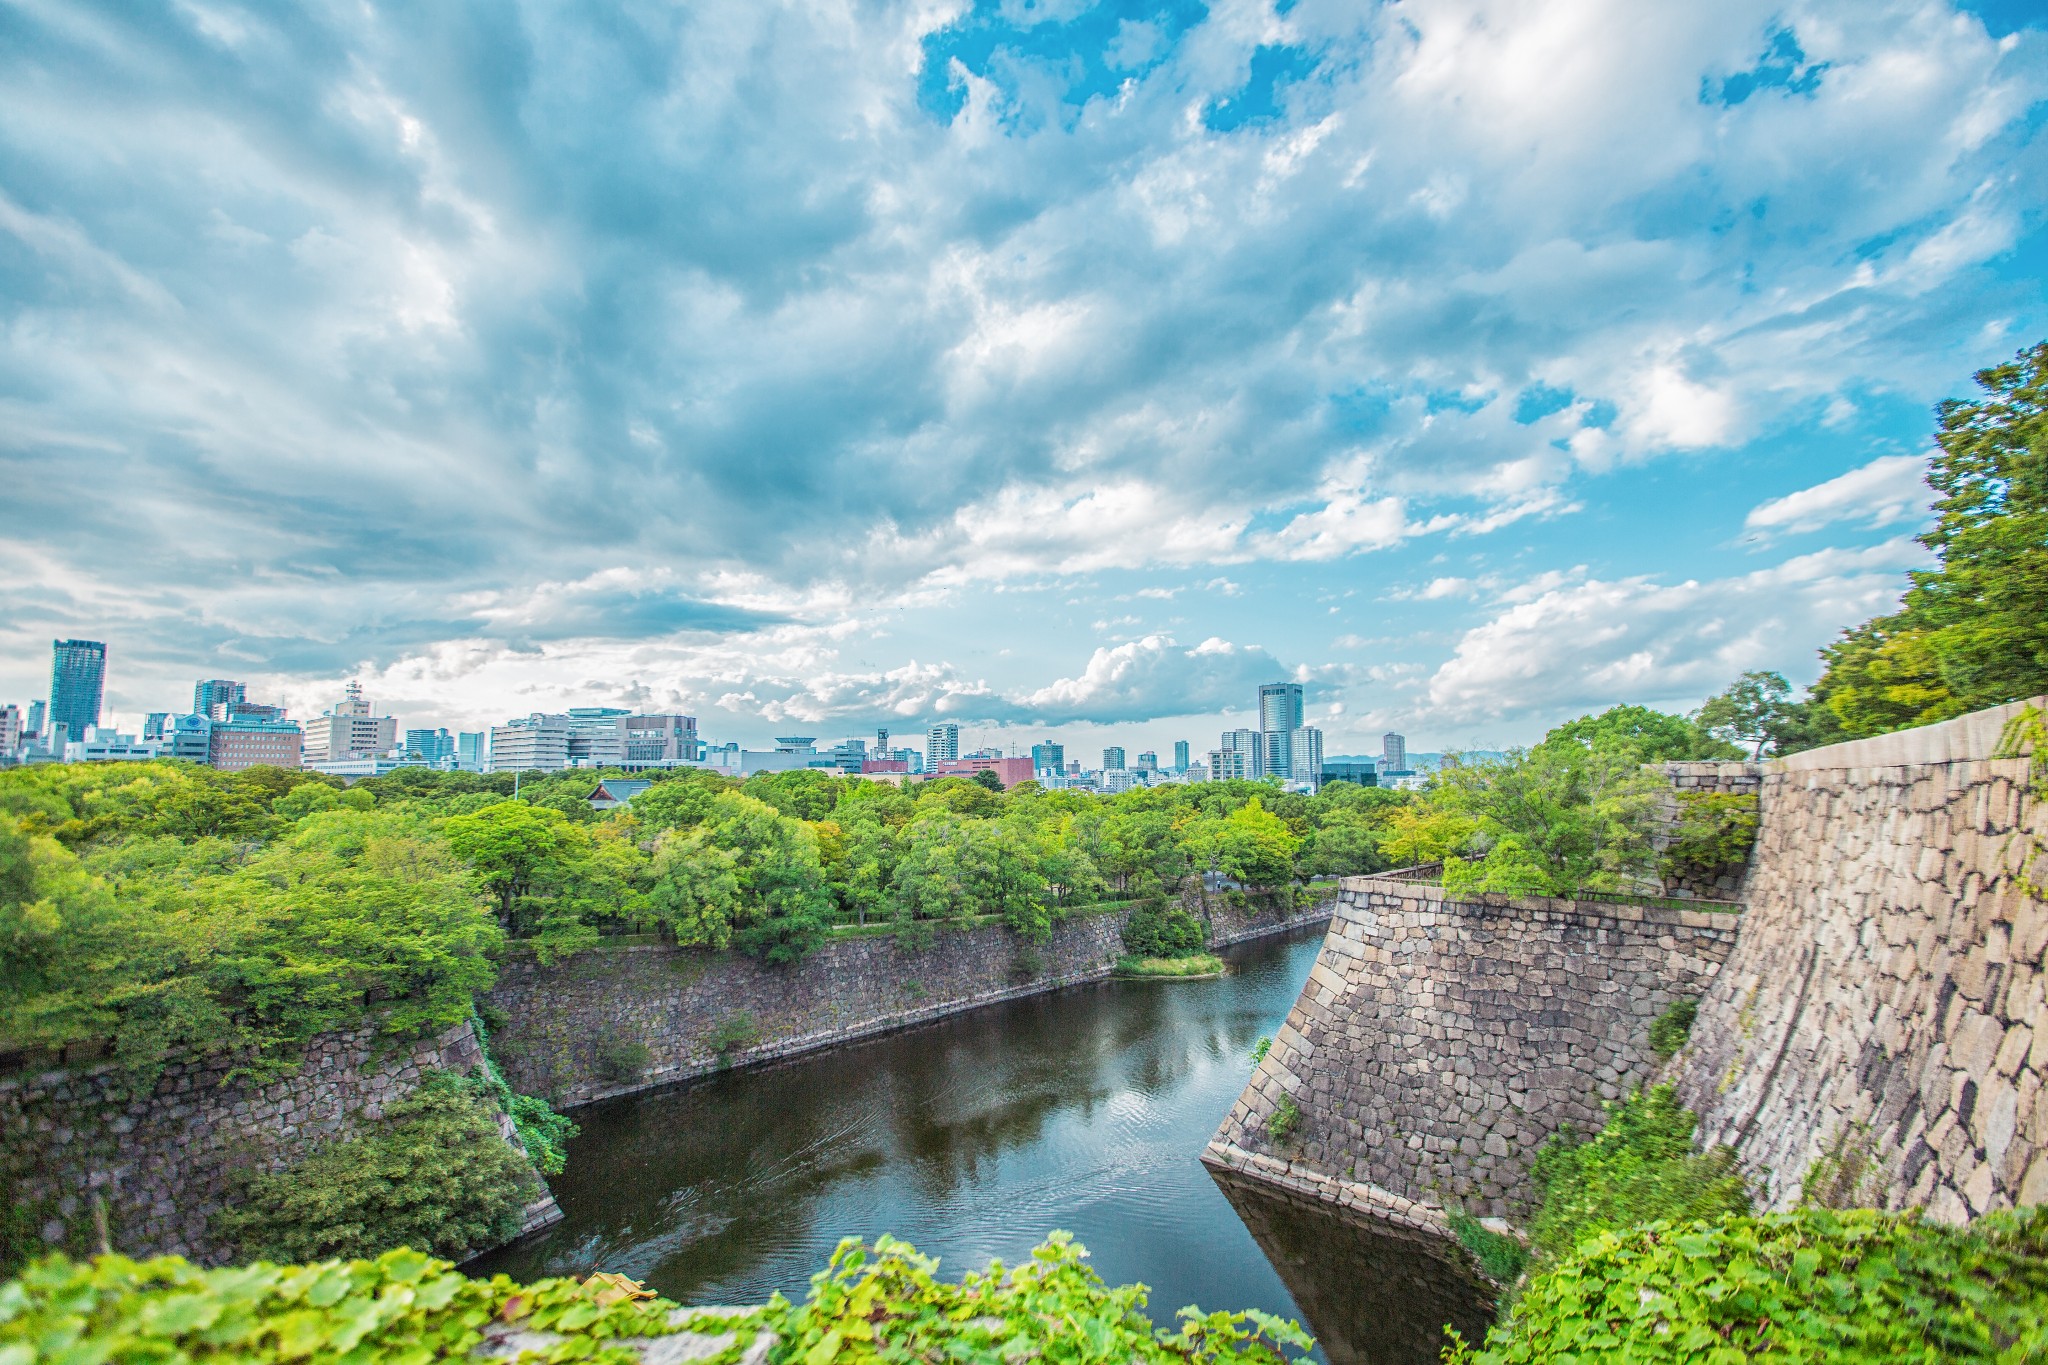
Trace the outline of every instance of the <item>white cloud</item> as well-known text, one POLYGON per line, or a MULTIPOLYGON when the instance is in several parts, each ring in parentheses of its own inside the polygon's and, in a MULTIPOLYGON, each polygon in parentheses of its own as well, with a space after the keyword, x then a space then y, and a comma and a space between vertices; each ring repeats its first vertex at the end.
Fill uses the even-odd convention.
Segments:
POLYGON ((1759 504, 1748 513, 1744 526, 1755 532, 1806 532, 1839 522, 1859 522, 1875 527, 1914 521, 1924 516, 1933 496, 1924 481, 1928 461, 1922 456, 1885 456, 1827 481, 1759 504))

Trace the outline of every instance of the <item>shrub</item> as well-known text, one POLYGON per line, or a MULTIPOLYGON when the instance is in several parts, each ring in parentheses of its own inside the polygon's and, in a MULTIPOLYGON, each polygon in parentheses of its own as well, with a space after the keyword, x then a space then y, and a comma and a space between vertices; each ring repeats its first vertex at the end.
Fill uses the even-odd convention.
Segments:
POLYGON ((749 1011, 739 1010, 731 1013, 721 1020, 706 1037, 707 1045, 716 1053, 723 1056, 735 1050, 749 1046, 758 1040, 761 1030, 749 1011))
POLYGON ((1666 881, 1682 877, 1711 881, 1746 864, 1756 837, 1759 821, 1759 799, 1753 794, 1690 792, 1679 794, 1679 820, 1661 866, 1666 881))
POLYGON ((1592 1233, 1663 1219, 1688 1220, 1750 1211, 1748 1188, 1735 1168, 1733 1149, 1718 1147, 1702 1155, 1691 1151, 1696 1118, 1677 1101, 1669 1085, 1635 1094, 1622 1104, 1608 1106, 1605 1128, 1589 1141, 1575 1142, 1569 1133, 1558 1134, 1539 1153, 1531 1170, 1541 1201, 1529 1231, 1535 1247, 1545 1258, 1559 1258, 1592 1233))
POLYGON ((1449 1215, 1450 1228, 1455 1238, 1472 1254, 1488 1277, 1501 1284, 1512 1285, 1520 1276, 1527 1263, 1528 1252, 1521 1242, 1513 1236, 1491 1230, 1479 1221, 1461 1212, 1454 1212, 1449 1215))
POLYGON ((1128 953, 1141 958, 1170 958, 1198 954, 1206 949, 1206 931, 1201 921, 1183 909, 1162 899, 1151 899, 1139 903, 1126 919, 1121 935, 1128 953))
POLYGON ((283 1171, 241 1173, 214 1224, 215 1231, 246 1254, 284 1262, 370 1256, 400 1245, 456 1259, 516 1235, 525 1203, 540 1192, 526 1162, 500 1136, 497 1115, 476 1089, 456 1077, 437 1072, 369 1129, 353 1137, 329 1141, 283 1171))
POLYGON ((1291 1097, 1285 1097, 1279 1103, 1268 1121, 1267 1130, 1270 1138, 1276 1144, 1284 1144, 1289 1141, 1298 1126, 1301 1117, 1299 1108, 1291 1097))
POLYGON ((1760 1217, 1728 1216, 1713 1221, 1662 1222, 1590 1238, 1571 1258, 1536 1278, 1479 1349, 1456 1339, 1446 1359, 1458 1365, 1497 1365, 1528 1360, 1731 1361, 2015 1361, 2039 1359, 2048 1345, 2048 1213, 2040 1208, 1987 1216, 1963 1229, 1924 1222, 1915 1214, 1809 1209, 1760 1217))
POLYGON ((1654 1054, 1661 1059, 1669 1059, 1687 1043, 1697 1015, 1698 1000, 1688 998, 1673 1002, 1650 1026, 1648 1040, 1654 1054))
POLYGON ((1261 1036, 1255 1043, 1252 1050, 1251 1057, 1255 1067, 1263 1061, 1273 1043, 1272 1036, 1261 1036))
POLYGON ((522 1143, 537 1168, 545 1175, 558 1175, 565 1169, 567 1156, 566 1145, 581 1130, 573 1120, 555 1111, 546 1099, 533 1095, 509 1094, 507 1110, 522 1143))
POLYGON ((651 1060, 651 1051, 645 1044, 635 1041, 615 1041, 600 1048, 597 1055, 597 1071, 603 1079, 622 1084, 636 1081, 643 1075, 651 1060))

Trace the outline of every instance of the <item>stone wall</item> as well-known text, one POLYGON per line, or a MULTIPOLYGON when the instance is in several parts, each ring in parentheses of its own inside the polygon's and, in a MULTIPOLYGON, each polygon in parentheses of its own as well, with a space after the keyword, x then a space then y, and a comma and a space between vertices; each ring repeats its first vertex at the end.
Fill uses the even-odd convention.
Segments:
POLYGON ((1682 1097, 1703 1116, 1702 1139, 1733 1144, 1772 1208, 1787 1207, 1811 1192, 1828 1202, 1924 1207, 1946 1220, 2048 1198, 2048 1020, 2042 1019, 2048 908, 2016 886, 2014 874, 2031 841, 2048 837, 2048 816, 2030 795, 2027 761, 1991 758, 2017 706, 1768 762, 1761 780, 1762 826, 1744 894, 1749 906, 1739 947, 1706 999, 1678 1072, 1682 1097))
MULTIPOLYGON (((1661 765, 1672 791, 1663 811, 1664 831, 1655 842, 1660 857, 1668 846, 1681 814, 1681 798, 1687 794, 1756 796, 1761 789, 1763 767, 1757 762, 1674 762, 1661 765)), ((1664 880, 1663 893, 1678 898, 1739 901, 1745 869, 1736 866, 1709 877, 1684 869, 1664 880)))
MULTIPOLYGON (((999 926, 939 931, 924 949, 902 948, 894 935, 836 936, 793 967, 771 967, 737 954, 712 955, 657 946, 600 950, 546 968, 530 963, 508 965, 487 1000, 505 1019, 492 1048, 512 1087, 569 1106, 704 1075, 726 1066, 761 1063, 935 1019, 955 1012, 1106 976, 1123 950, 1119 933, 1128 911, 1081 915, 1059 922, 1048 945, 1025 945, 999 926), (606 1072, 605 1052, 623 1045, 645 1047, 649 1060, 637 1075, 606 1072), (713 1046, 713 1035, 745 1021, 758 1037, 721 1055, 713 1046)), ((1285 912, 1256 904, 1239 909, 1214 896, 1207 905, 1212 942, 1221 945, 1329 917, 1328 899, 1285 912)))
POLYGON ((1733 949, 1739 917, 1721 912, 1644 908, 1492 895, 1453 900, 1437 887, 1362 878, 1346 880, 1322 951, 1287 1021, 1204 1156, 1211 1164, 1408 1225, 1436 1228, 1451 1205, 1477 1216, 1521 1215, 1530 1207, 1529 1162, 1540 1145, 1567 1123, 1584 1132, 1600 1126, 1601 1104, 1648 1080, 1657 1064, 1646 1043, 1650 1023, 1677 998, 1699 996, 1733 949), (1284 1101, 1299 1112, 1294 1132, 1277 1140, 1268 1127, 1284 1101))
MULTIPOLYGON (((31 1210, 45 1242, 89 1243, 96 1198, 104 1204, 112 1245, 128 1255, 178 1254, 210 1265, 224 1262, 227 1250, 207 1232, 233 1171, 250 1163, 273 1169, 290 1164, 323 1140, 350 1135, 416 1086, 422 1072, 433 1068, 467 1075, 483 1062, 474 1032, 467 1024, 408 1046, 362 1031, 324 1035, 310 1045, 301 1068, 289 1076, 263 1083, 225 1080, 233 1064, 221 1059, 170 1065, 140 1094, 131 1077, 113 1064, 0 1077, 0 1136, 17 1173, 12 1198, 16 1210, 31 1210)), ((560 1217, 548 1198, 528 1210, 528 1230, 560 1217)))

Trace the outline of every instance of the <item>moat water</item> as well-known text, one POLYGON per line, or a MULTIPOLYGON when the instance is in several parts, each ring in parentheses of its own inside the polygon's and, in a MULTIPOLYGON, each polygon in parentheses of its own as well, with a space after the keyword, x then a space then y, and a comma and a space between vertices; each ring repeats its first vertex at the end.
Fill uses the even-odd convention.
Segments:
POLYGON ((1164 1327, 1181 1306, 1256 1308, 1304 1321, 1332 1361, 1435 1361, 1449 1320, 1471 1337, 1489 1318, 1487 1294, 1421 1241, 1341 1220, 1316 1206, 1210 1176, 1197 1157, 1247 1080, 1255 1041, 1279 1029, 1315 959, 1321 926, 1226 949, 1230 975, 1198 982, 1104 982, 983 1009, 927 1026, 780 1064, 580 1108, 566 1172, 550 1181, 566 1220, 469 1268, 526 1277, 620 1271, 683 1303, 757 1303, 775 1290, 798 1300, 841 1237, 892 1234, 939 1258, 948 1278, 998 1257, 1015 1264, 1055 1227, 1072 1232, 1106 1281, 1149 1284, 1151 1316, 1164 1327))

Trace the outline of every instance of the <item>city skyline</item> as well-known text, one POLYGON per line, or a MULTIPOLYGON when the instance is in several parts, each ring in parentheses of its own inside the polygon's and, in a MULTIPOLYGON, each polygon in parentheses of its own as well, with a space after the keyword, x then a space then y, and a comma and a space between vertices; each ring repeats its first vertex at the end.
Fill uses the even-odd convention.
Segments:
POLYGON ((1618 702, 1685 710, 1750 668, 1809 682, 1835 632, 1886 609, 1919 564, 1932 405, 2048 333, 2048 232, 2039 175, 2048 124, 2048 37, 2038 5, 1914 0, 1640 7, 1608 1, 1118 9, 983 3, 961 7, 668 7, 603 21, 586 11, 347 6, 299 15, 193 6, 21 11, 0 59, 13 107, 0 141, 8 474, 0 696, 43 696, 46 640, 74 635, 117 642, 108 711, 136 717, 215 675, 310 715, 350 677, 420 724, 465 729, 567 699, 698 716, 707 734, 858 733, 949 718, 1004 746, 1056 729, 1079 751, 1205 742, 1212 715, 1249 727, 1250 689, 1276 677, 1310 685, 1330 754, 1361 753, 1391 724, 1423 748, 1504 746, 1618 702))

